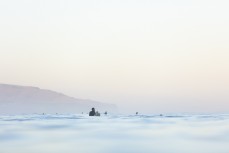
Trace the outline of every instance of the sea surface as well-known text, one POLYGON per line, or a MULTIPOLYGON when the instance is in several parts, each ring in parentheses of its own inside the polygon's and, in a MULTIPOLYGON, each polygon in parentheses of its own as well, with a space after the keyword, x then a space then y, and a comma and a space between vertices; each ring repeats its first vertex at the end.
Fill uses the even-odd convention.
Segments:
POLYGON ((88 115, 72 114, 59 114, 51 115, 34 114, 32 115, 16 115, 6 116, 0 115, 0 153, 229 153, 229 114, 213 114, 191 115, 177 114, 159 116, 161 115, 110 115, 98 117, 89 117, 88 115))

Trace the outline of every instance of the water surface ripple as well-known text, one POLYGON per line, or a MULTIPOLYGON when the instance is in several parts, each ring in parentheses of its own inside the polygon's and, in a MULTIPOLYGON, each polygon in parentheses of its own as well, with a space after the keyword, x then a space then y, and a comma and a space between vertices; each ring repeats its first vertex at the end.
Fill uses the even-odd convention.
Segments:
POLYGON ((193 115, 158 115, 112 115, 97 117, 88 117, 87 115, 71 114, 61 114, 53 115, 49 114, 45 115, 34 114, 32 115, 22 115, 0 116, 0 153, 229 153, 229 114, 193 115))

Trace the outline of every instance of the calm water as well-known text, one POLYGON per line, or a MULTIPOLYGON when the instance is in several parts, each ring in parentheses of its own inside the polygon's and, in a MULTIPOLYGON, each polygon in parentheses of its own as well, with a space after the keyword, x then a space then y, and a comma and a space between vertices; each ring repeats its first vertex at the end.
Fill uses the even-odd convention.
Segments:
POLYGON ((113 116, 91 117, 84 115, 71 114, 69 115, 34 115, 12 116, 0 116, 0 153, 229 153, 229 115, 167 115, 163 116, 151 115, 127 116, 113 116))

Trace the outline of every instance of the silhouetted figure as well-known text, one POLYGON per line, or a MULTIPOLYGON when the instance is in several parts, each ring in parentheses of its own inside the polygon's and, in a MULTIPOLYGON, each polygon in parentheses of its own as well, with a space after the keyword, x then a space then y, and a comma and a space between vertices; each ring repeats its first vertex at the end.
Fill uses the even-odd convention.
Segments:
POLYGON ((136 112, 136 115, 138 115, 138 112, 136 112))
POLYGON ((160 116, 163 116, 161 113, 160 116))
POLYGON ((100 116, 100 113, 97 111, 96 110, 95 116, 100 116))
POLYGON ((108 114, 106 110, 104 114, 107 115, 108 114))
POLYGON ((92 111, 89 112, 89 116, 95 116, 95 110, 96 109, 92 108, 92 111))

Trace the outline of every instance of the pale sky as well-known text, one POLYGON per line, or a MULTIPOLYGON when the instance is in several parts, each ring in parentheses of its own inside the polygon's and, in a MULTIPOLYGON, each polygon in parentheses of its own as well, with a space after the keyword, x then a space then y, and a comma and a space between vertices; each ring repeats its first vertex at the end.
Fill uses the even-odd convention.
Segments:
POLYGON ((121 112, 159 113, 180 112, 229 112, 229 1, 225 0, 134 0, 0 0, 0 83, 35 86, 60 92, 78 98, 92 99, 98 101, 117 104, 121 112))

